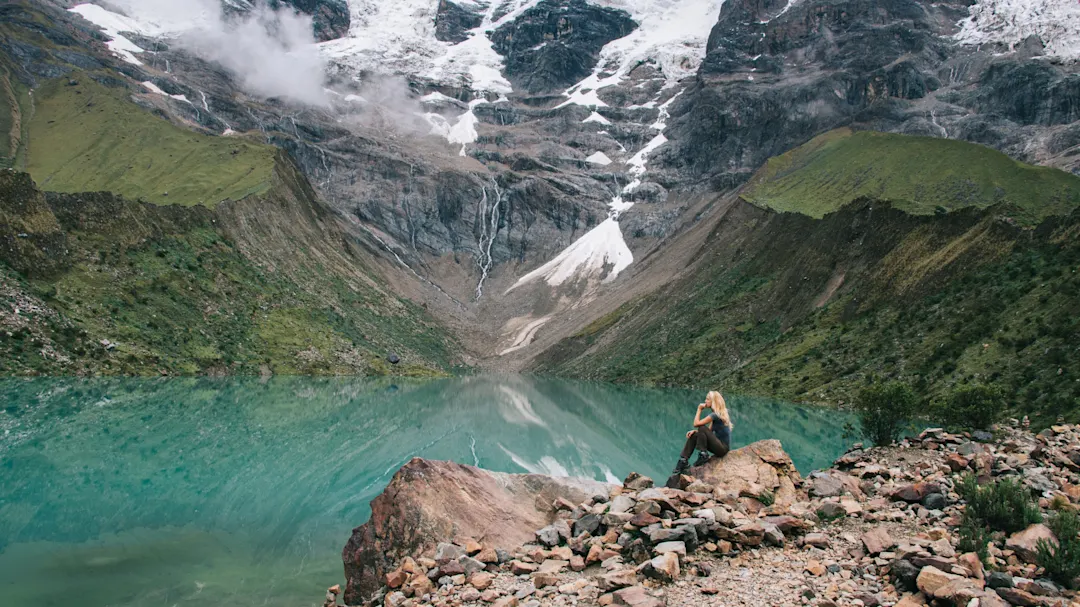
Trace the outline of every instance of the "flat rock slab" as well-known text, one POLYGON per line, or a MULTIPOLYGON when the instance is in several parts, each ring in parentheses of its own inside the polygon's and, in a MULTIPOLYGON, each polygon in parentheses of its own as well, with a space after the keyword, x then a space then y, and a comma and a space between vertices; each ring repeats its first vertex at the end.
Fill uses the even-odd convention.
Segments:
POLYGON ((653 596, 642 586, 633 586, 615 592, 613 596, 615 605, 630 607, 664 607, 666 602, 658 598, 653 596))

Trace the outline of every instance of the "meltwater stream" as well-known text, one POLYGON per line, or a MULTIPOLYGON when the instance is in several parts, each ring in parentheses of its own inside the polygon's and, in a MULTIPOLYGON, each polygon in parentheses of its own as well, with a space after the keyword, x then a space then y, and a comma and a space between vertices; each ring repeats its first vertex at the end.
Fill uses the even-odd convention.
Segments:
MULTIPOLYGON (((324 588, 343 580, 340 551, 353 528, 368 519, 368 504, 403 463, 415 456, 452 460, 501 471, 576 475, 615 481, 633 470, 663 478, 673 464, 702 394, 517 376, 482 376, 422 382, 351 379, 64 379, 0 380, 0 605, 7 607, 66 605, 104 606, 303 606, 320 604, 324 588)), ((730 397, 736 447, 763 438, 779 438, 802 472, 826 465, 843 451, 842 414, 765 400, 730 397)))

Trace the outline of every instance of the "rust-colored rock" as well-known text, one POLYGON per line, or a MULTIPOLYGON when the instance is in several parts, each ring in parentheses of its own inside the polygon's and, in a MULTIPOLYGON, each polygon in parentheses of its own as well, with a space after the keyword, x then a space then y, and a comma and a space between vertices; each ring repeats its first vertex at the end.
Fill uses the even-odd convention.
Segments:
POLYGON ((893 547, 897 543, 890 536, 885 528, 879 526, 863 534, 861 539, 869 554, 876 555, 893 547))
POLYGON ((1037 547, 1039 540, 1046 540, 1054 544, 1058 543, 1050 529, 1046 526, 1042 524, 1033 524, 1026 529, 1010 536, 1006 542, 1006 548, 1014 551, 1020 559, 1028 563, 1034 563, 1035 561, 1037 547))
POLYGON ((801 482, 801 478, 790 457, 783 449, 780 441, 773 439, 756 442, 730 452, 724 458, 712 458, 704 466, 689 469, 689 474, 700 480, 712 485, 718 490, 740 494, 750 492, 756 495, 763 490, 771 491, 774 496, 776 504, 787 506, 795 502, 795 485, 801 482))
POLYGON ((489 547, 514 547, 532 540, 535 531, 551 523, 554 517, 553 503, 560 497, 579 504, 593 495, 609 493, 610 486, 590 480, 555 478, 542 475, 497 473, 455 463, 414 458, 397 472, 386 489, 371 502, 372 515, 368 522, 355 529, 342 554, 347 582, 344 597, 346 605, 358 604, 385 582, 385 577, 403 557, 423 554, 434 549, 437 543, 460 537, 475 538, 489 547))
POLYGON ((399 569, 394 571, 393 571, 386 575, 386 585, 392 589, 398 589, 404 584, 407 578, 407 573, 399 569))

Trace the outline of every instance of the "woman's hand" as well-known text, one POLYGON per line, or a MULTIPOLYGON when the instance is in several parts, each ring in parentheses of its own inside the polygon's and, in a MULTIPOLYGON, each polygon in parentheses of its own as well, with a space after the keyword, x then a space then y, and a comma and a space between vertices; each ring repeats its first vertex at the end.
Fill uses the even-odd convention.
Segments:
POLYGON ((700 403, 697 407, 697 409, 699 412, 706 408, 708 408, 708 404, 706 403, 700 403))
POLYGON ((695 430, 691 430, 686 433, 686 438, 689 439, 694 434, 695 430))

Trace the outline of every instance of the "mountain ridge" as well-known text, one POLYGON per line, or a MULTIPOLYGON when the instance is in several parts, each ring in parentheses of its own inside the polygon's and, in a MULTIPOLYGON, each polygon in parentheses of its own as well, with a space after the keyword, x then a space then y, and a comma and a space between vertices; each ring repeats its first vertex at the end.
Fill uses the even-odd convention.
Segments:
MULTIPOLYGON (((65 79, 103 87, 156 120, 230 146, 282 149, 311 191, 304 194, 334 228, 302 236, 350 274, 353 263, 373 271, 387 292, 433 318, 461 343, 460 358, 430 350, 426 361, 468 361, 488 370, 554 369, 577 355, 582 338, 614 339, 633 314, 617 311, 668 292, 682 296, 691 277, 709 289, 739 294, 746 302, 777 285, 775 273, 802 272, 813 282, 780 321, 742 317, 728 324, 741 348, 755 352, 826 312, 837 298, 852 297, 860 270, 870 292, 908 283, 929 285, 919 297, 948 296, 951 279, 924 280, 938 274, 964 280, 992 267, 1008 274, 1026 237, 1052 248, 1050 213, 1065 217, 1074 205, 1068 173, 1080 170, 1080 125, 1077 66, 1067 41, 1077 16, 1003 1, 845 0, 761 0, 429 2, 348 2, 349 25, 299 54, 326 72, 309 90, 266 94, 236 63, 192 44, 201 22, 168 21, 138 7, 126 15, 60 3, 16 3, 4 9, 5 126, 18 141, 4 162, 26 167, 25 143, 37 136, 31 91, 47 92, 65 79), (832 149, 826 169, 812 153, 763 191, 760 177, 817 138, 849 145, 847 156, 832 149), (738 277, 728 264, 702 275, 702 255, 713 261, 750 253, 760 256, 761 274, 738 277), (797 259, 805 245, 780 231, 783 226, 817 235, 819 269, 797 259), (944 178, 905 156, 921 146, 931 152, 944 178), (784 210, 808 210, 820 220, 752 209, 737 197, 784 210), (990 15, 1012 15, 1019 29, 990 35, 990 15), (343 260, 328 248, 341 237, 364 252, 343 260), (871 238, 900 244, 872 255, 859 248, 871 238), (845 223, 879 226, 883 234, 870 237, 845 223), (1017 175, 1053 175, 1047 189, 1017 175), (1047 29, 1031 20, 1052 13, 1060 22, 1047 29), (832 267, 842 259, 861 260, 861 270, 832 267), (905 207, 931 215, 912 217, 893 207, 905 207), (1019 167, 1023 161, 1065 171, 1019 167), (956 210, 974 202, 988 211, 956 210), (1004 186, 1004 167, 1018 167, 1004 186), (829 244, 830 233, 848 239, 829 244)), ((316 226, 324 219, 285 226, 251 213, 229 227, 250 239, 244 258, 272 267, 283 261, 285 227, 316 226)), ((785 372, 776 364, 745 386, 759 391, 785 372)), ((680 375, 643 368, 642 381, 672 381, 680 375)), ((780 392, 797 399, 812 394, 781 379, 780 392)), ((240 13, 213 27, 257 26, 240 13)), ((598 358, 573 371, 592 375, 609 366, 598 358)), ((1051 270, 1060 269, 1067 252, 1050 252, 1051 270)), ((832 321, 802 336, 843 329, 832 321)), ((301 285, 311 273, 293 272, 287 279, 301 285)), ((702 366, 701 378, 726 379, 702 366)), ((210 176, 227 182, 226 164, 210 176)), ((809 381, 828 384, 821 369, 809 381)), ((736 373, 746 362, 727 362, 736 373)))

